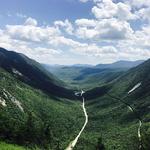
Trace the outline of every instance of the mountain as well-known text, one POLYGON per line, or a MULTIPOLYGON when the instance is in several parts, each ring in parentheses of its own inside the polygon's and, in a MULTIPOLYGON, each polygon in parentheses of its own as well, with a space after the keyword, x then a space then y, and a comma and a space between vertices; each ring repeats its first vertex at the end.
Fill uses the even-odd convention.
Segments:
POLYGON ((97 65, 94 67, 90 68, 86 68, 80 71, 80 75, 75 78, 74 80, 81 81, 81 83, 87 84, 85 85, 89 87, 97 86, 109 83, 116 79, 125 72, 129 69, 135 67, 144 62, 143 60, 138 60, 140 61, 120 61, 110 64, 103 64, 97 65), (90 84, 91 83, 93 84, 90 84))
POLYGON ((93 67, 93 65, 87 64, 75 64, 71 66, 75 67, 93 67))
POLYGON ((142 150, 150 150, 149 140, 150 142, 150 115, 149 111, 150 101, 150 59, 135 67, 129 69, 125 68, 106 68, 67 66, 61 66, 57 71, 62 73, 59 77, 64 77, 59 79, 43 68, 40 64, 22 54, 15 53, 1 48, 0 51, 0 148, 3 149, 13 150, 17 149, 22 150, 26 149, 61 150, 65 149, 69 144, 79 133, 85 121, 84 115, 85 107, 88 117, 88 122, 75 147, 76 150, 95 150, 102 145, 108 150, 116 149, 117 150, 138 150, 141 143, 142 145, 142 150), (67 83, 75 82, 71 84, 80 88, 85 87, 86 92, 83 94, 85 102, 85 106, 83 111, 81 105, 80 98, 74 97, 73 89, 68 89, 68 86, 60 80, 60 79, 68 81, 67 83), (80 77, 79 79, 74 79, 80 77))
MULTIPOLYGON (((107 85, 111 86, 111 88, 110 92, 117 94, 119 96, 120 96, 128 91, 135 85, 139 83, 141 83, 141 87, 139 88, 141 92, 140 92, 141 94, 137 96, 140 96, 150 94, 149 92, 150 86, 149 87, 150 83, 150 74, 149 76, 150 68, 150 59, 141 64, 137 66, 132 68, 125 72, 120 76, 119 77, 119 78, 113 81, 114 82, 107 85), (142 88, 144 89, 142 92, 142 88)), ((92 92, 91 90, 90 93, 92 92)))
POLYGON ((129 69, 138 65, 145 61, 141 60, 138 60, 140 61, 120 61, 110 64, 100 64, 95 66, 83 65, 62 66, 61 65, 59 66, 43 65, 45 69, 46 69, 51 72, 56 76, 74 87, 78 88, 78 84, 80 84, 80 87, 88 89, 88 88, 92 88, 101 85, 111 82, 122 74, 129 69))
POLYGON ((80 71, 80 75, 79 75, 75 78, 73 80, 79 83, 84 85, 84 87, 89 88, 95 87, 101 85, 111 82, 115 79, 117 78, 127 70, 123 68, 116 69, 106 68, 103 69, 99 68, 85 68, 80 71))
POLYGON ((67 83, 74 86, 75 84, 75 87, 78 83, 75 82, 74 79, 75 78, 80 75, 80 71, 84 69, 86 67, 80 66, 81 67, 77 66, 60 66, 62 65, 58 66, 44 65, 43 66, 47 71, 51 72, 57 77, 60 79, 61 79, 67 83))
POLYGON ((125 72, 118 78, 111 83, 103 85, 88 91, 84 95, 85 99, 88 100, 86 105, 88 110, 89 116, 90 121, 87 128, 82 137, 81 142, 79 145, 79 150, 83 148, 81 143, 88 140, 88 138, 91 134, 91 129, 93 134, 92 133, 93 138, 89 141, 92 143, 85 142, 85 144, 90 149, 94 149, 95 141, 94 139, 98 138, 102 138, 106 149, 116 149, 127 150, 125 149, 135 150, 139 149, 139 145, 140 143, 138 138, 139 136, 139 127, 141 123, 139 123, 139 118, 142 123, 140 130, 141 137, 143 150, 148 150, 150 147, 149 143, 150 137, 150 125, 149 127, 150 116, 149 109, 150 103, 149 98, 150 100, 150 59, 143 63, 125 72))
POLYGON ((111 64, 99 64, 94 67, 98 68, 102 68, 100 69, 109 68, 125 68, 129 69, 130 68, 135 67, 144 62, 144 60, 130 61, 126 61, 120 60, 122 61, 118 61, 111 64))
POLYGON ((0 48, 0 67, 11 73, 15 75, 22 81, 38 89, 40 89, 46 92, 51 95, 55 95, 56 96, 69 98, 74 97, 74 95, 73 91, 66 88, 63 82, 58 79, 53 75, 45 69, 37 62, 25 56, 25 55, 10 51, 8 51, 2 48, 0 48))
POLYGON ((21 54, 5 50, 1 48, 0 51, 0 149, 6 149, 10 150, 17 149, 21 150, 28 149, 41 149, 45 150, 52 149, 52 150, 59 149, 65 149, 72 139, 78 133, 84 122, 84 117, 80 106, 80 102, 73 98, 68 89, 64 88, 64 84, 62 82, 46 71, 38 63, 21 54), (43 88, 43 85, 47 87, 43 88), (67 93, 61 93, 62 91, 67 93), (53 88, 55 89, 48 89, 53 88))

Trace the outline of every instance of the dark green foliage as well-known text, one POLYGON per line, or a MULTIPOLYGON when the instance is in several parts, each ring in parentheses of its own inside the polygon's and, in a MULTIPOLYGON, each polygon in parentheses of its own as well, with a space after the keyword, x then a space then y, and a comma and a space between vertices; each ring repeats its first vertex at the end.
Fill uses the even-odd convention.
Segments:
POLYGON ((105 150, 105 147, 103 143, 102 142, 102 138, 98 138, 97 147, 96 145, 96 150, 105 150))
POLYGON ((143 129, 142 140, 142 144, 143 150, 150 150, 150 127, 149 126, 145 126, 147 127, 143 129))
POLYGON ((87 100, 94 99, 98 97, 102 96, 108 93, 108 92, 111 88, 111 85, 108 84, 100 87, 93 88, 92 90, 87 91, 84 95, 86 99, 87 100))
MULTIPOLYGON (((143 145, 143 150, 149 150, 149 138, 150 136, 147 130, 145 135, 143 128, 145 126, 149 127, 150 115, 149 111, 150 101, 149 102, 150 96, 150 73, 149 75, 150 69, 150 59, 142 64, 128 71, 121 76, 110 84, 109 83, 110 88, 105 94, 101 94, 101 91, 103 91, 103 86, 95 88, 100 90, 91 89, 86 94, 90 93, 92 95, 86 105, 88 109, 89 119, 90 120, 87 126, 83 135, 82 135, 80 140, 85 142, 83 147, 89 147, 94 150, 94 148, 96 145, 96 140, 99 136, 100 133, 103 138, 103 142, 106 149, 111 150, 115 149, 116 150, 138 150, 140 143, 138 137, 137 132, 139 125, 139 116, 142 121, 142 125, 141 132, 143 135, 142 139, 143 145), (141 86, 127 96, 127 92, 133 88, 138 82, 141 82, 141 86), (124 104, 127 103, 135 109, 136 115, 132 113, 130 109, 124 104), (112 98, 107 95, 109 94, 119 98, 118 100, 112 98), (122 103, 119 99, 123 99, 124 103, 122 103), (87 142, 90 141, 90 144, 87 142)), ((77 144, 77 149, 80 150, 81 148, 81 143, 77 144)))
POLYGON ((6 100, 7 107, 0 106, 0 140, 6 141, 10 143, 14 143, 32 148, 34 148, 37 146, 42 149, 50 149, 54 150, 59 148, 61 150, 65 148, 69 144, 71 139, 77 134, 82 126, 84 117, 82 113, 81 107, 78 102, 70 101, 70 100, 53 97, 48 96, 41 91, 33 88, 25 84, 4 70, 0 68, 0 96, 6 100), (5 89, 19 101, 24 109, 24 113, 12 102, 10 98, 7 99, 3 94, 4 90, 5 89))
MULTIPOLYGON (((36 149, 38 148, 44 150, 64 150, 79 132, 84 122, 84 116, 81 107, 81 102, 68 100, 71 99, 75 100, 73 94, 73 90, 64 89, 64 84, 46 71, 40 65, 21 54, 11 52, 1 49, 0 56, 0 98, 5 99, 7 104, 6 108, 0 105, 0 140, 9 143, 17 144, 32 149, 36 149), (5 89, 8 92, 19 101, 24 109, 23 113, 18 106, 13 103, 9 96, 8 99, 4 94, 5 89), (11 71, 13 67, 24 75, 23 76, 19 76, 11 71), (66 100, 64 97, 70 98, 66 100)), ((149 127, 150 115, 149 111, 150 101, 150 60, 149 60, 139 66, 131 69, 126 72, 122 70, 104 69, 88 70, 80 71, 84 68, 79 67, 70 71, 71 79, 81 75, 81 72, 85 74, 82 81, 77 83, 83 84, 80 88, 84 87, 89 90, 84 95, 86 102, 85 104, 89 118, 89 121, 78 142, 74 150, 138 150, 140 143, 137 134, 137 130, 139 126, 139 117, 143 122, 141 130, 142 134, 142 142, 143 150, 149 150, 150 132, 149 127), (127 96, 127 92, 133 88, 138 82, 142 83, 140 87, 127 96), (134 114, 127 107, 126 103, 136 110, 135 111, 138 116, 134 114), (118 99, 114 99, 108 95, 112 95, 120 98, 118 99), (123 100, 125 103, 122 103, 119 99, 123 100), (99 138, 103 136, 103 140, 99 138), (98 86, 100 82, 102 85, 98 86), (91 83, 90 81, 95 81, 91 83)), ((4 143, 0 144, 3 147, 8 147, 9 150, 17 148, 16 146, 4 143)), ((22 147, 18 147, 18 149, 25 149, 22 147)), ((67 78, 68 74, 64 77, 67 78)), ((73 85, 79 85, 76 83, 73 85)))

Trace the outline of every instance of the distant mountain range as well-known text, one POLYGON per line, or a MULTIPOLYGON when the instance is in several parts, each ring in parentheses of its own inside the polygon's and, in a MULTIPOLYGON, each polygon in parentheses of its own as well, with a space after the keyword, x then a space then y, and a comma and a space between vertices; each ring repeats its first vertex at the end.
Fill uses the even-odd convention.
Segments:
POLYGON ((55 66, 49 65, 43 65, 45 68, 46 69, 54 74, 54 75, 70 84, 76 87, 76 86, 79 82, 83 88, 91 88, 95 86, 100 86, 98 85, 110 82, 116 78, 125 71, 140 64, 144 62, 144 60, 139 60, 137 61, 118 61, 114 63, 110 64, 99 64, 95 66, 89 65, 81 65, 63 66, 59 65, 55 66))
POLYGON ((74 67, 93 67, 93 65, 87 64, 75 64, 70 66, 74 67))
POLYGON ((92 65, 90 64, 78 64, 68 65, 52 64, 41 64, 44 66, 50 69, 50 68, 57 67, 61 68, 62 67, 83 67, 88 68, 93 67, 105 69, 103 68, 131 68, 136 66, 144 62, 145 60, 129 61, 123 60, 119 60, 121 61, 117 61, 113 63, 103 64, 92 65))
POLYGON ((126 61, 120 60, 122 61, 118 61, 111 64, 100 64, 96 65, 96 68, 102 68, 100 69, 105 68, 125 68, 129 69, 130 68, 135 67, 144 62, 144 60, 130 61, 126 61))

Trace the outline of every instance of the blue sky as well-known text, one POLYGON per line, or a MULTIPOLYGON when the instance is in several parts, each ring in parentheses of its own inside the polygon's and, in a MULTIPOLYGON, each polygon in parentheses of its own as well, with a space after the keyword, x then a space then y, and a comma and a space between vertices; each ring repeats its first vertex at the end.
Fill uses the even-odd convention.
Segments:
POLYGON ((13 23, 20 22, 19 18, 14 18, 14 16, 17 13, 23 14, 27 16, 29 16, 38 20, 40 23, 45 22, 48 24, 50 24, 54 22, 56 20, 63 20, 68 19, 71 21, 73 21, 79 18, 92 18, 92 14, 90 14, 90 11, 92 6, 92 2, 84 3, 82 3, 76 0, 32 0, 14 0, 12 1, 8 0, 4 0, 1 2, 0 9, 0 13, 3 17, 4 14, 3 21, 0 22, 2 23, 0 24, 5 25, 4 23, 8 23, 12 24, 13 23), (11 15, 13 16, 11 19, 6 18, 7 15, 11 15))
POLYGON ((0 7, 0 46, 10 50, 12 50, 23 53, 32 58, 42 63, 55 64, 63 64, 88 63, 92 64, 103 63, 109 63, 120 60, 129 60, 148 59, 150 56, 150 43, 149 45, 150 37, 150 0, 98 0, 29 0, 2 0, 0 7))

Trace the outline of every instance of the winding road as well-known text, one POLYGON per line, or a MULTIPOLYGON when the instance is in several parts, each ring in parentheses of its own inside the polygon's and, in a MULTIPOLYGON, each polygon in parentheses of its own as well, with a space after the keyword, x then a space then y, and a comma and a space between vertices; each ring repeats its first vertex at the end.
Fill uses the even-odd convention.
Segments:
MULTIPOLYGON (((73 141, 71 141, 67 148, 64 150, 73 150, 73 149, 76 145, 78 141, 78 140, 85 128, 88 122, 88 116, 85 106, 85 99, 83 95, 85 93, 82 89, 81 92, 78 92, 74 94, 77 96, 81 96, 82 98, 82 102, 83 100, 82 106, 85 117, 85 122, 82 128, 79 133, 73 141)), ((139 148, 139 150, 141 150, 142 146, 141 131, 142 122, 140 118, 136 113, 133 107, 129 104, 125 102, 121 99, 117 97, 113 96, 109 94, 107 94, 108 96, 121 102, 126 105, 131 112, 135 114, 135 115, 139 121, 138 134, 138 138, 140 143, 139 148)), ((134 91, 139 87, 140 87, 141 83, 139 83, 133 87, 127 94, 128 95, 124 97, 123 99, 127 97, 127 96, 134 91)))
POLYGON ((85 116, 85 122, 82 128, 79 133, 73 141, 71 141, 69 145, 66 149, 67 150, 73 150, 73 149, 77 143, 79 138, 84 130, 88 122, 88 116, 85 106, 85 99, 83 95, 85 93, 82 89, 81 92, 82 93, 79 93, 82 98, 83 103, 82 104, 83 111, 85 116))
MULTIPOLYGON (((134 113, 137 118, 139 122, 138 130, 138 134, 139 144, 140 142, 139 146, 139 150, 143 149, 142 148, 142 142, 141 133, 142 121, 138 115, 136 113, 132 107, 128 104, 128 108, 134 113)), ((142 83, 140 82, 136 84, 128 93, 129 95, 131 93, 141 86, 142 83)))

